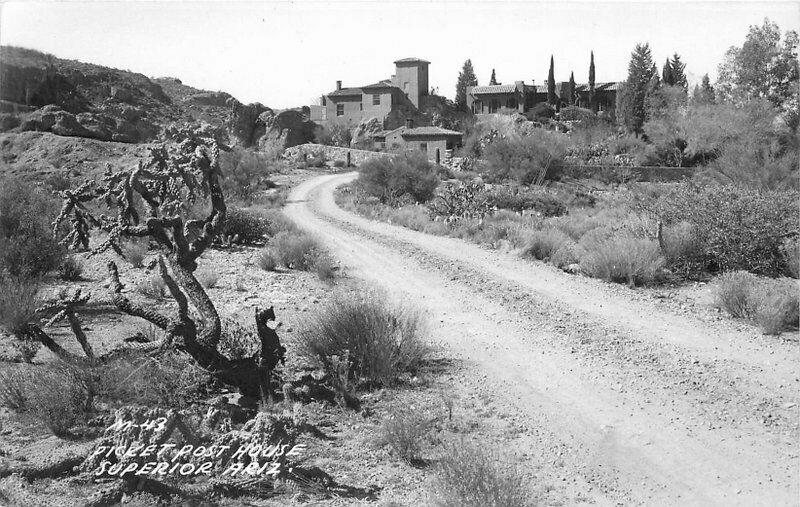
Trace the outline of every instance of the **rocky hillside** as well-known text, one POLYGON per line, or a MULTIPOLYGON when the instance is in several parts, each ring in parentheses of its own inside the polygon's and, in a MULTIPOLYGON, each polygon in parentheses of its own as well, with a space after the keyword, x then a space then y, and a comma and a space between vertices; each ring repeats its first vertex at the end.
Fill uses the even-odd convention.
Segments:
POLYGON ((49 132, 61 136, 87 138, 105 142, 140 143, 155 139, 163 128, 179 123, 202 121, 217 127, 219 133, 229 144, 247 147, 286 146, 297 144, 313 139, 314 124, 306 120, 301 112, 291 110, 279 113, 259 103, 243 104, 227 93, 206 91, 193 88, 174 78, 151 79, 141 74, 56 57, 25 48, 2 46, 0 50, 0 132, 19 133, 29 131, 49 132))

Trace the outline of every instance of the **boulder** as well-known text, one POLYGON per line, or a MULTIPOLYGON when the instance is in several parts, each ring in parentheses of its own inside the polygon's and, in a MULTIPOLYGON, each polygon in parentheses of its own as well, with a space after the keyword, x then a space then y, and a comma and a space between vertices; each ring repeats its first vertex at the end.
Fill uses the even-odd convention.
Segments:
POLYGON ((228 107, 229 105, 228 100, 233 98, 230 94, 223 92, 207 92, 203 93, 198 93, 186 97, 185 101, 197 105, 205 106, 228 107))
POLYGON ((383 130, 383 122, 375 117, 363 120, 353 129, 350 143, 351 147, 361 146, 370 140, 372 135, 383 130))

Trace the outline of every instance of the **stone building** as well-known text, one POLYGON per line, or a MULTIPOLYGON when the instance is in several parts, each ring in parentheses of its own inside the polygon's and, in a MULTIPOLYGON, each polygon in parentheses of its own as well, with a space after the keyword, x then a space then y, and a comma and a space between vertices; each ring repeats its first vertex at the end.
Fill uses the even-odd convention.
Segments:
POLYGON ((394 62, 395 66, 395 73, 391 78, 360 87, 342 87, 342 81, 336 81, 336 89, 321 97, 321 105, 310 105, 310 120, 321 124, 336 123, 355 125, 365 119, 376 118, 385 123, 387 119, 405 118, 418 111, 420 105, 429 93, 428 67, 430 62, 416 58, 404 58, 394 62))
MULTIPOLYGON (((467 87, 467 105, 474 114, 490 114, 508 112, 526 113, 538 103, 547 102, 547 83, 540 85, 528 85, 521 81, 517 81, 513 84, 504 84, 467 87)), ((594 100, 598 111, 606 111, 611 112, 615 107, 618 83, 614 82, 596 83, 594 96, 594 100)), ((575 84, 575 105, 585 108, 591 108, 591 98, 588 84, 575 84)), ((568 86, 568 82, 556 83, 556 92, 561 108, 570 104, 568 86)))
POLYGON ((462 145, 462 133, 434 126, 424 126, 414 127, 412 120, 407 120, 406 125, 390 130, 382 131, 372 135, 372 139, 376 147, 382 150, 391 151, 417 150, 425 154, 429 160, 438 164, 452 155, 453 151, 462 145))

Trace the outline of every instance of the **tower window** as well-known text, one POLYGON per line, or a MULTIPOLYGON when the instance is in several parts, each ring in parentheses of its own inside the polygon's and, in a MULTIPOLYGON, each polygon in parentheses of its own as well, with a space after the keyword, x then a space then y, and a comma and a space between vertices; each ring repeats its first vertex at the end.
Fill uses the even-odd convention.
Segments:
POLYGON ((344 116, 344 104, 337 104, 336 107, 336 115, 339 116, 344 116))
POLYGON ((375 105, 380 105, 381 101, 380 98, 381 100, 380 94, 373 94, 372 97, 372 104, 375 105))

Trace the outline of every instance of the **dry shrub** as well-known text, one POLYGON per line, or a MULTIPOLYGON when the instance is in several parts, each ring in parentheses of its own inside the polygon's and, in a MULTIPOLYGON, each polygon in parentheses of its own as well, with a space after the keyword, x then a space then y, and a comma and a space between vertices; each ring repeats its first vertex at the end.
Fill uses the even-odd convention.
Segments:
POLYGON ((121 248, 123 256, 133 267, 138 268, 143 267, 144 260, 148 252, 148 242, 145 240, 128 240, 121 243, 121 248))
POLYGON ((392 406, 383 421, 380 434, 380 443, 389 446, 393 454, 403 460, 412 464, 421 462, 424 440, 428 437, 433 421, 424 417, 412 406, 392 406))
POLYGON ((531 496, 526 490, 524 480, 517 469, 501 462, 497 454, 480 447, 463 443, 448 445, 443 457, 438 463, 432 491, 436 500, 435 505, 446 507, 520 507, 532 505, 531 496))
POLYGON ((185 354, 180 352, 167 352, 156 357, 140 356, 133 352, 117 357, 92 371, 93 385, 98 396, 106 400, 120 402, 124 404, 139 404, 149 406, 166 406, 182 408, 206 394, 205 390, 210 381, 210 375, 185 354))
POLYGON ((0 402, 4 406, 14 411, 21 412, 27 410, 27 401, 26 388, 27 376, 26 372, 23 368, 13 367, 11 369, 0 372, 0 402))
POLYGON ((57 436, 64 436, 92 407, 94 391, 89 377, 85 371, 59 362, 44 366, 16 368, 0 375, 0 398, 5 406, 19 412, 28 414, 45 425, 57 436))
POLYGON ((37 280, 25 277, 0 277, 0 282, 4 288, 0 293, 0 326, 7 332, 15 337, 14 345, 24 362, 31 363, 41 346, 41 342, 27 334, 27 324, 34 319, 37 306, 36 296, 39 284, 37 280))
POLYGON ((784 262, 786 275, 792 278, 796 279, 800 278, 800 239, 797 237, 785 240, 781 248, 781 252, 784 262))
POLYGON ((528 237, 522 248, 522 255, 531 256, 540 260, 548 260, 562 246, 572 241, 568 235, 557 229, 547 228, 540 230, 535 230, 529 233, 528 237))
POLYGON ((599 241, 588 247, 582 257, 580 263, 582 271, 590 276, 613 282, 627 283, 631 286, 642 284, 651 284, 657 280, 664 265, 664 259, 657 241, 621 235, 599 241))
POLYGON ((80 281, 84 270, 84 266, 81 260, 74 256, 67 256, 60 265, 58 269, 60 278, 65 281, 80 281))
POLYGON ((717 281, 716 293, 717 305, 734 317, 748 320, 757 324, 765 334, 777 335, 788 329, 797 328, 800 319, 798 307, 800 303, 800 291, 795 281, 788 279, 762 279, 751 273, 740 271, 723 274, 717 281))
POLYGON ((336 278, 336 272, 338 268, 332 256, 327 251, 316 251, 312 253, 313 257, 311 261, 313 270, 322 281, 331 282, 336 278))
POLYGON ((663 228, 662 233, 662 246, 667 265, 672 271, 681 276, 689 279, 698 277, 705 271, 708 262, 704 254, 702 242, 698 238, 694 227, 691 223, 683 221, 663 228))
POLYGON ((259 255, 257 259, 258 266, 262 269, 266 271, 275 271, 278 266, 278 261, 275 252, 270 248, 265 248, 259 255))
POLYGON ((295 224, 279 210, 269 209, 263 210, 229 207, 226 216, 226 220, 220 235, 228 243, 249 245, 262 243, 269 238, 283 231, 297 231, 295 224))
POLYGON ((550 262, 552 264, 560 269, 564 269, 571 265, 580 263, 582 251, 576 242, 568 241, 560 245, 550 257, 550 262))
POLYGON ((349 358, 349 377, 354 380, 365 380, 371 383, 390 385, 406 374, 415 372, 431 350, 422 341, 423 320, 419 312, 391 304, 383 294, 369 294, 358 296, 343 294, 316 312, 298 336, 297 353, 309 361, 320 365, 328 372, 335 371, 330 359, 334 356, 349 358))
POLYGON ((224 355, 230 359, 237 360, 252 356, 260 350, 260 341, 255 330, 250 326, 243 325, 236 319, 226 317, 222 319, 222 330, 219 343, 217 349, 224 355))
POLYGON ((195 277, 202 286, 208 289, 215 288, 219 280, 220 276, 217 272, 205 269, 195 271, 195 277))
POLYGON ((153 274, 148 277, 138 282, 136 286, 136 290, 143 295, 149 298, 156 299, 164 299, 167 293, 167 286, 163 279, 158 274, 153 274))

